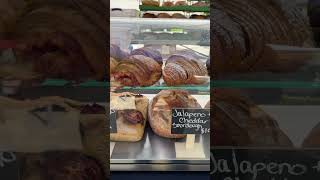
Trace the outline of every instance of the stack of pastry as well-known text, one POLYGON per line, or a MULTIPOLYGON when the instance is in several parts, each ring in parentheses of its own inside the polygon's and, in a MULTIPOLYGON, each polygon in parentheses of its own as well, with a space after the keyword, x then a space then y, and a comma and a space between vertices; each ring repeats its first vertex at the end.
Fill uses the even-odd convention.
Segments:
POLYGON ((124 141, 131 142, 140 141, 143 136, 145 127, 147 120, 147 112, 149 100, 145 97, 141 95, 126 92, 124 93, 111 93, 111 108, 116 110, 116 119, 115 119, 117 127, 117 133, 110 133, 110 140, 115 141, 124 141), (126 101, 124 102, 118 102, 120 101, 126 101), (129 108, 129 104, 131 104, 129 108))
POLYGON ((172 115, 172 109, 177 108, 201 108, 200 104, 198 103, 196 99, 191 96, 187 91, 177 90, 163 90, 155 96, 150 104, 149 109, 149 123, 154 133, 162 137, 171 138, 184 138, 186 135, 173 134, 171 133, 172 115))
POLYGON ((212 109, 214 121, 211 123, 211 127, 214 131, 211 135, 211 146, 224 146, 247 147, 292 147, 293 145, 289 138, 287 137, 279 127, 278 123, 248 99, 240 95, 237 91, 225 89, 218 89, 214 90, 214 96, 211 103, 212 107, 211 108, 209 102, 206 107, 212 109))
POLYGON ((213 20, 211 24, 212 38, 214 53, 214 61, 215 72, 221 73, 238 72, 263 71, 290 71, 295 69, 289 69, 294 67, 289 63, 285 64, 275 61, 275 58, 270 56, 265 45, 268 44, 279 44, 295 46, 303 46, 306 42, 310 42, 311 33, 310 33, 306 17, 297 9, 284 9, 274 0, 266 0, 262 1, 258 0, 215 0, 211 5, 213 10, 211 11, 213 20))

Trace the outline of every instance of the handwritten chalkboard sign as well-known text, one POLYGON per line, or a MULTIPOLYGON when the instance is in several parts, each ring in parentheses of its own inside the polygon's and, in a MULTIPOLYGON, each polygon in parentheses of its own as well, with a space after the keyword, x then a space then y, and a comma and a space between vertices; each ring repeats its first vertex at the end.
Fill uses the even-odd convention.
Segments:
POLYGON ((110 133, 117 133, 117 129, 116 118, 116 114, 117 114, 116 110, 112 109, 110 109, 110 133))
POLYGON ((235 150, 229 149, 217 149, 211 151, 211 176, 216 179, 223 180, 299 180, 303 179, 310 180, 320 179, 320 150, 253 150, 239 149, 235 150))
POLYGON ((0 152, 0 179, 3 180, 18 180, 20 179, 19 170, 19 166, 18 161, 15 154, 10 152, 0 152))
POLYGON ((210 132, 210 109, 172 109, 172 120, 171 133, 174 134, 209 134, 210 132))

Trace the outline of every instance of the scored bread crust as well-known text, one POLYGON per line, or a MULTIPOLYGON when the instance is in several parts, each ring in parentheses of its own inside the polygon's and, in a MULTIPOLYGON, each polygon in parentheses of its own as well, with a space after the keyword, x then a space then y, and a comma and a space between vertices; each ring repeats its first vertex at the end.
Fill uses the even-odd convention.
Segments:
POLYGON ((200 104, 198 103, 196 99, 189 95, 187 91, 177 90, 163 90, 150 102, 149 107, 148 113, 149 117, 149 123, 154 133, 162 137, 169 138, 182 138, 186 137, 186 135, 174 134, 171 133, 172 115, 172 108, 201 108, 200 104), (172 104, 179 100, 180 99, 178 98, 186 100, 184 101, 180 101, 182 105, 183 106, 178 105, 174 105, 172 104))

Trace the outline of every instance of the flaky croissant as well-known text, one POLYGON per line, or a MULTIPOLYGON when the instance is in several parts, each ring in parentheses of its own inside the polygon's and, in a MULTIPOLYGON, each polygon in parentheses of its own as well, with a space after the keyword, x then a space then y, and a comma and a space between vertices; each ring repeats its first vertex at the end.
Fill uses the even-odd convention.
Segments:
POLYGON ((156 61, 151 58, 141 55, 133 55, 126 59, 121 61, 117 66, 115 70, 114 77, 116 81, 121 83, 122 85, 129 86, 150 86, 156 83, 160 78, 162 73, 161 72, 161 67, 156 61))
POLYGON ((168 58, 168 59, 164 68, 163 73, 163 78, 166 84, 170 86, 180 85, 191 84, 200 84, 203 82, 198 80, 196 76, 207 76, 207 71, 205 65, 191 56, 181 55, 173 55, 168 58))

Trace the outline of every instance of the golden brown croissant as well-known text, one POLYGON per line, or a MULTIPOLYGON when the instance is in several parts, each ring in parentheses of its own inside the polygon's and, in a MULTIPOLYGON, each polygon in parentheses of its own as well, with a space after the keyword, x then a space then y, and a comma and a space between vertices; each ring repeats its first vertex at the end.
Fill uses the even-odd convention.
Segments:
POLYGON ((159 7, 160 5, 159 1, 157 0, 142 0, 142 5, 153 6, 155 6, 159 7))
POLYGON ((150 86, 156 83, 160 78, 162 73, 161 72, 161 66, 156 61, 151 58, 141 55, 133 55, 126 59, 121 61, 116 68, 114 73, 114 77, 116 81, 121 83, 122 85, 129 86, 150 86))
POLYGON ((196 76, 207 76, 207 71, 205 65, 199 61, 194 58, 182 55, 173 55, 168 58, 168 59, 164 68, 163 73, 163 78, 166 84, 170 86, 189 84, 200 84, 203 82, 198 81, 196 76))
POLYGON ((110 65, 110 72, 111 74, 115 72, 115 69, 118 63, 118 61, 111 57, 110 58, 110 63, 109 61, 110 65))
POLYGON ((185 1, 177 1, 175 4, 175 6, 187 6, 187 2, 185 1))
POLYGON ((171 1, 165 1, 167 2, 163 2, 162 6, 166 7, 170 7, 174 6, 174 3, 171 1))

